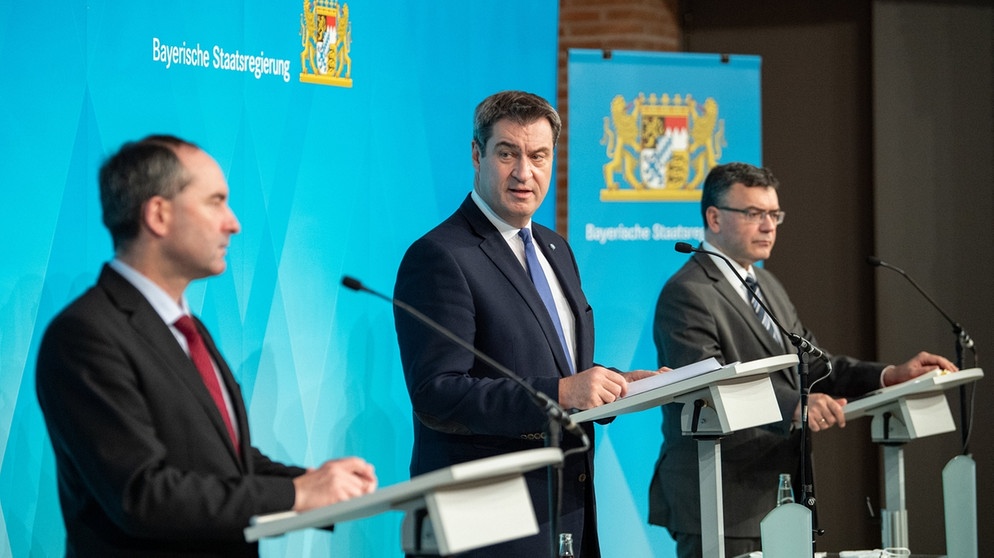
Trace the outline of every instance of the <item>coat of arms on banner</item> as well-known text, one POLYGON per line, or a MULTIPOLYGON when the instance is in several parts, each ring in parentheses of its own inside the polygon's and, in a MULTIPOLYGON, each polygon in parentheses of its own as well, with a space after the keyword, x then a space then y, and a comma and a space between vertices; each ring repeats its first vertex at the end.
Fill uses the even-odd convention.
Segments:
POLYGON ((351 75, 352 63, 350 55, 351 37, 351 25, 348 3, 340 5, 337 0, 304 0, 301 18, 301 44, 303 48, 300 54, 301 66, 300 82, 304 82, 344 87, 352 87, 351 75))
POLYGON ((701 199, 701 185, 710 169, 718 164, 725 146, 724 121, 718 118, 719 108, 714 98, 707 98, 701 106, 690 94, 684 97, 652 94, 647 98, 641 93, 629 103, 622 95, 615 96, 610 105, 610 117, 604 117, 604 135, 601 142, 605 146, 608 163, 603 166, 605 186, 600 195, 602 201, 692 201, 701 199))

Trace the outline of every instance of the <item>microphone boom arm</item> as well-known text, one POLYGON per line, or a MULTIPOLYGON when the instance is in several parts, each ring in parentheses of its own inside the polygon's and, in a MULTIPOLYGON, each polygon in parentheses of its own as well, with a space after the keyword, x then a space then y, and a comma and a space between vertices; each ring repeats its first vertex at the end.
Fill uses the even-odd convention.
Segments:
MULTIPOLYGON (((900 274, 941 314, 952 327, 954 333, 957 337, 962 347, 969 349, 974 349, 974 342, 970 335, 963 329, 961 325, 949 316, 935 301, 931 296, 920 287, 916 281, 908 275, 905 271, 874 256, 867 256, 867 262, 872 266, 890 269, 900 274)), ((960 365, 963 363, 956 363, 960 365)))
POLYGON ((547 395, 537 390, 518 375, 492 358, 479 350, 447 328, 443 326, 417 309, 402 301, 385 295, 367 287, 358 280, 349 276, 343 276, 342 285, 352 290, 366 292, 384 300, 399 308, 466 350, 525 389, 536 403, 548 416, 559 424, 565 429, 580 438, 583 443, 582 451, 586 451, 590 446, 589 438, 584 430, 576 423, 572 419, 565 409, 547 395))
MULTIPOLYGON (((941 314, 951 326, 956 339, 956 367, 964 369, 963 354, 963 348, 970 349, 973 356, 973 366, 977 366, 978 358, 974 341, 961 325, 950 317, 904 270, 888 263, 875 256, 867 256, 867 261, 871 266, 889 269, 898 273, 902 276, 941 314)), ((963 455, 967 455, 969 451, 969 440, 972 430, 972 411, 968 409, 965 385, 960 385, 959 390, 961 425, 961 438, 963 455)))
MULTIPOLYGON (((806 339, 799 335, 790 331, 783 326, 776 316, 765 303, 759 295, 754 298, 770 317, 777 327, 789 340, 794 347, 814 358, 822 359, 831 366, 830 360, 825 352, 806 339)), ((684 242, 678 242, 675 246, 676 251, 683 253, 689 253, 694 252, 706 254, 721 258, 729 267, 747 290, 751 290, 748 285, 735 268, 729 259, 722 254, 694 247, 688 243, 684 242)))

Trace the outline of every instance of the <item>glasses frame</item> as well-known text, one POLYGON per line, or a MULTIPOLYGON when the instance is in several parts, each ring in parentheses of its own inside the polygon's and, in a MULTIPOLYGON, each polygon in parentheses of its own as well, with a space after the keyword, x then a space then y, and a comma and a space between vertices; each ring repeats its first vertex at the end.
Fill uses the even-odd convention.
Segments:
POLYGON ((782 210, 776 210, 764 211, 757 208, 735 208, 724 206, 715 206, 719 210, 735 212, 743 215, 748 223, 761 223, 765 217, 769 217, 775 225, 781 225, 784 221, 786 212, 782 210))

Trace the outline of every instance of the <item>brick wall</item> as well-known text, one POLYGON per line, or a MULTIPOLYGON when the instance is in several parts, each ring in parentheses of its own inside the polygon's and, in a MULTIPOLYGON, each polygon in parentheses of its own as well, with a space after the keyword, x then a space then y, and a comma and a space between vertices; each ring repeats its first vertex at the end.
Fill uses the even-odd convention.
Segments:
POLYGON ((557 169, 556 229, 565 236, 567 228, 568 172, 568 78, 567 74, 568 50, 572 48, 674 52, 680 49, 681 30, 678 18, 678 0, 560 0, 559 46, 558 61, 558 91, 557 106, 564 123, 557 151, 558 158, 557 169))

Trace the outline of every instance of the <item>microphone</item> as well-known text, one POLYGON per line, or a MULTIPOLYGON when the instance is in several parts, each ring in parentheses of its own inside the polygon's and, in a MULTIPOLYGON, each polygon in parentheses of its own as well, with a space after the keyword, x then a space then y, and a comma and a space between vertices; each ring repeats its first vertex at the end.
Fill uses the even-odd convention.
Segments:
POLYGON ((954 332, 963 348, 974 349, 974 341, 961 325, 954 320, 911 278, 905 271, 882 260, 872 255, 867 257, 867 262, 872 266, 877 267, 881 267, 895 271, 901 275, 941 314, 952 327, 954 332))
MULTIPOLYGON (((818 358, 823 360, 831 365, 830 361, 826 353, 799 335, 789 331, 782 325, 774 313, 765 304, 760 296, 755 296, 754 298, 770 317, 779 330, 784 334, 797 349, 806 353, 814 358, 818 358)), ((726 263, 746 289, 750 290, 748 285, 738 272, 733 264, 727 257, 720 253, 699 248, 695 248, 691 244, 684 242, 677 242, 675 246, 675 251, 683 253, 689 253, 694 252, 711 255, 718 257, 726 263)))
MULTIPOLYGON (((826 353, 802 337, 787 330, 765 304, 757 294, 754 298, 771 318, 779 330, 788 337, 797 350, 824 361, 828 370, 826 374, 811 384, 807 383, 808 365, 804 359, 800 359, 798 370, 800 381, 800 418, 803 426, 801 430, 801 457, 800 461, 801 481, 801 503, 812 511, 812 518, 816 521, 813 476, 811 468, 811 449, 808 432, 808 397, 811 386, 831 374, 833 366, 826 353)), ((750 288, 729 259, 721 253, 694 247, 687 242, 678 242, 675 246, 676 251, 683 253, 695 252, 719 257, 731 270, 748 291, 750 288)), ((815 528, 814 533, 819 535, 823 533, 822 529, 815 528)))
POLYGON ((570 416, 559 404, 526 382, 518 375, 458 336, 450 330, 403 301, 385 295, 367 287, 360 281, 350 276, 343 276, 341 284, 350 290, 369 293, 388 302, 407 313, 433 330, 470 352, 475 356, 526 390, 538 407, 542 409, 550 419, 554 420, 566 430, 582 440, 584 452, 590 448, 590 442, 587 434, 570 416))

